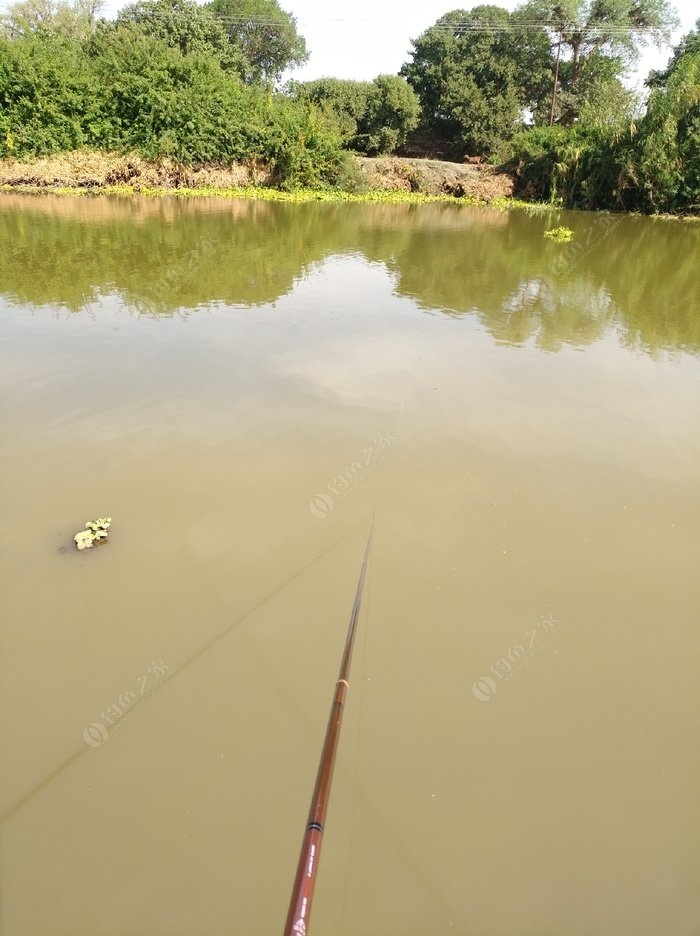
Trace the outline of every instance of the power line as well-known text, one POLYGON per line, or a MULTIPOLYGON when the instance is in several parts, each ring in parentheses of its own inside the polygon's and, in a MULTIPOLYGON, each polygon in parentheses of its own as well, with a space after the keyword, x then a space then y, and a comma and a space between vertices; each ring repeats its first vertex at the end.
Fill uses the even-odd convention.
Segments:
MULTIPOLYGON (((559 32, 559 25, 548 21, 528 21, 528 22, 493 24, 475 24, 466 22, 451 24, 436 24, 423 31, 442 32, 454 34, 479 33, 516 32, 523 30, 547 30, 559 32)), ((610 34, 621 34, 657 32, 659 28, 650 26, 637 26, 613 25, 603 26, 592 24, 568 24, 563 27, 564 32, 610 34)), ((210 11, 213 18, 220 22, 225 22, 233 25, 268 26, 282 26, 287 24, 279 20, 229 14, 218 14, 210 11)), ((371 19, 331 18, 319 18, 295 20, 298 26, 318 22, 331 22, 343 24, 352 23, 373 23, 371 19)), ((143 18, 148 19, 161 17, 170 18, 185 15, 177 11, 154 10, 146 12, 143 18)))
MULTIPOLYGON (((492 33, 547 30, 559 33, 560 24, 544 20, 525 20, 513 23, 475 23, 465 20, 452 23, 437 23, 422 32, 441 32, 454 35, 465 35, 471 33, 492 33)), ((652 33, 659 32, 659 27, 615 24, 605 25, 570 23, 562 27, 565 32, 590 35, 622 35, 652 33)), ((273 18, 239 14, 218 14, 212 11, 207 11, 218 22, 235 25, 281 27, 290 23, 273 18)), ((292 21, 298 25, 307 25, 318 22, 337 23, 341 24, 382 22, 366 18, 336 17, 314 17, 297 20, 292 16, 292 21)), ((143 20, 162 18, 172 19, 186 16, 187 12, 175 9, 167 10, 146 10, 142 15, 143 20)), ((14 3, 4 8, 0 7, 0 14, 10 12, 14 3)), ((123 11, 126 7, 116 13, 118 18, 123 11)))

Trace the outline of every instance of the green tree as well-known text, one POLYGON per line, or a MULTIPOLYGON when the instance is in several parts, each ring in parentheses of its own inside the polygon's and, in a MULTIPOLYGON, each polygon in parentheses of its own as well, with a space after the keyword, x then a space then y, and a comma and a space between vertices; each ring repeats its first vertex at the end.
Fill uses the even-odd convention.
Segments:
POLYGON ((367 98, 365 111, 358 123, 357 134, 354 141, 356 148, 371 155, 395 152, 406 140, 409 133, 417 127, 420 115, 420 103, 418 97, 405 79, 394 75, 380 75, 371 82, 367 98))
POLYGON ((241 55, 231 48, 226 32, 211 12, 192 0, 140 0, 121 9, 114 23, 103 23, 102 27, 107 30, 118 30, 125 25, 137 28, 149 37, 161 40, 169 46, 178 50, 184 55, 204 52, 213 55, 225 69, 232 69, 243 75, 246 66, 241 55))
POLYGON ((524 109, 536 107, 549 80, 550 49, 544 32, 523 29, 519 16, 496 6, 482 5, 469 11, 455 10, 443 16, 413 43, 412 61, 402 67, 401 72, 419 96, 422 110, 422 125, 425 130, 454 142, 471 153, 489 153, 501 140, 510 138, 522 126, 524 109))
MULTIPOLYGON (((668 0, 528 0, 518 11, 526 21, 546 24, 552 47, 552 52, 561 58, 556 89, 557 103, 554 114, 556 121, 564 125, 571 125, 578 117, 582 106, 595 97, 600 86, 618 81, 632 62, 637 60, 640 48, 649 44, 660 45, 667 41, 677 20, 668 0)), ((539 122, 544 122, 545 106, 540 101, 539 122)))
POLYGON ((212 0, 204 7, 217 18, 226 32, 232 47, 240 54, 247 64, 245 78, 251 82, 263 80, 268 81, 277 81, 285 70, 298 66, 307 61, 309 56, 304 38, 297 32, 296 21, 292 15, 281 8, 277 0, 212 0))
POLYGON ((290 81, 287 87, 288 92, 292 97, 311 105, 322 112, 336 128, 345 145, 350 145, 357 135, 359 124, 366 112, 371 83, 367 82, 333 78, 322 78, 307 82, 290 81))
POLYGON ((9 7, 6 13, 0 14, 0 34, 11 40, 28 36, 39 31, 55 33, 65 37, 82 38, 90 33, 94 27, 98 13, 103 5, 103 0, 75 0, 71 3, 60 0, 23 0, 9 7))
POLYGON ((419 124, 420 104, 416 94, 403 78, 393 75, 380 75, 371 82, 365 82, 328 78, 305 83, 290 83, 289 90, 292 96, 315 106, 333 123, 347 147, 371 155, 392 153, 405 142, 408 135, 419 124))
POLYGON ((666 211, 689 211, 700 212, 700 51, 690 51, 679 56, 663 88, 657 88, 652 92, 644 119, 640 125, 636 159, 630 174, 641 190, 640 206, 643 210, 666 211))

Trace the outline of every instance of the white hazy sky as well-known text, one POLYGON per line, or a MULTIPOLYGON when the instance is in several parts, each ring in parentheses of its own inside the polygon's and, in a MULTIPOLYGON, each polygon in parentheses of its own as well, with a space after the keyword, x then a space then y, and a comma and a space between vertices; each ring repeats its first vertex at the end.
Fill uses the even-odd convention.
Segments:
MULTIPOLYGON (((458 8, 470 9, 478 3, 455 0, 422 0, 418 3, 404 0, 357 0, 352 5, 340 0, 281 0, 281 5, 296 17, 299 30, 306 39, 311 56, 306 66, 293 72, 292 77, 302 81, 330 75, 343 78, 370 79, 381 73, 396 73, 407 59, 411 48, 410 41, 419 35, 445 13, 458 8)), ((693 27, 700 14, 700 0, 676 0, 675 5, 681 24, 674 37, 674 42, 693 27)), ((644 51, 633 83, 640 86, 650 69, 665 66, 670 54, 670 47, 660 51, 653 49, 644 51)), ((511 10, 518 4, 519 0, 494 0, 497 4, 511 10)))

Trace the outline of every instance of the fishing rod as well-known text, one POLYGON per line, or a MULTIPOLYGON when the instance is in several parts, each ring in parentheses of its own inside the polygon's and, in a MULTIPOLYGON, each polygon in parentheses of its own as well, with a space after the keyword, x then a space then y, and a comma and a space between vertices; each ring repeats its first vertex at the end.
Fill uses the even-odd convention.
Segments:
POLYGON ((323 747, 301 850, 285 928, 283 936, 306 936, 320 854, 321 845, 345 701, 349 685, 348 681, 355 635, 373 533, 372 528, 366 546, 351 615, 342 659, 331 708, 323 747))

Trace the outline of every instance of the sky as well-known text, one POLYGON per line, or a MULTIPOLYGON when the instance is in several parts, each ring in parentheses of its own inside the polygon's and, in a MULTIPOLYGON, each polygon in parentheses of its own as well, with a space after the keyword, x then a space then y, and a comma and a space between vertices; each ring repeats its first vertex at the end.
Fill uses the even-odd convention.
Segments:
MULTIPOLYGON (((441 16, 453 9, 474 7, 478 2, 451 0, 358 0, 351 5, 342 0, 280 0, 280 5, 296 17, 299 32, 304 36, 311 54, 309 61, 303 68, 294 70, 291 76, 298 80, 308 80, 328 76, 365 80, 382 73, 396 73, 408 58, 412 39, 416 38, 441 16)), ((639 88, 650 69, 664 67, 670 56, 669 47, 660 52, 655 49, 643 51, 637 71, 630 83, 639 88)), ((674 36, 674 43, 692 28, 700 15, 700 0, 675 0, 674 5, 682 24, 674 36)), ((496 4, 512 10, 520 0, 495 0, 496 4)))

